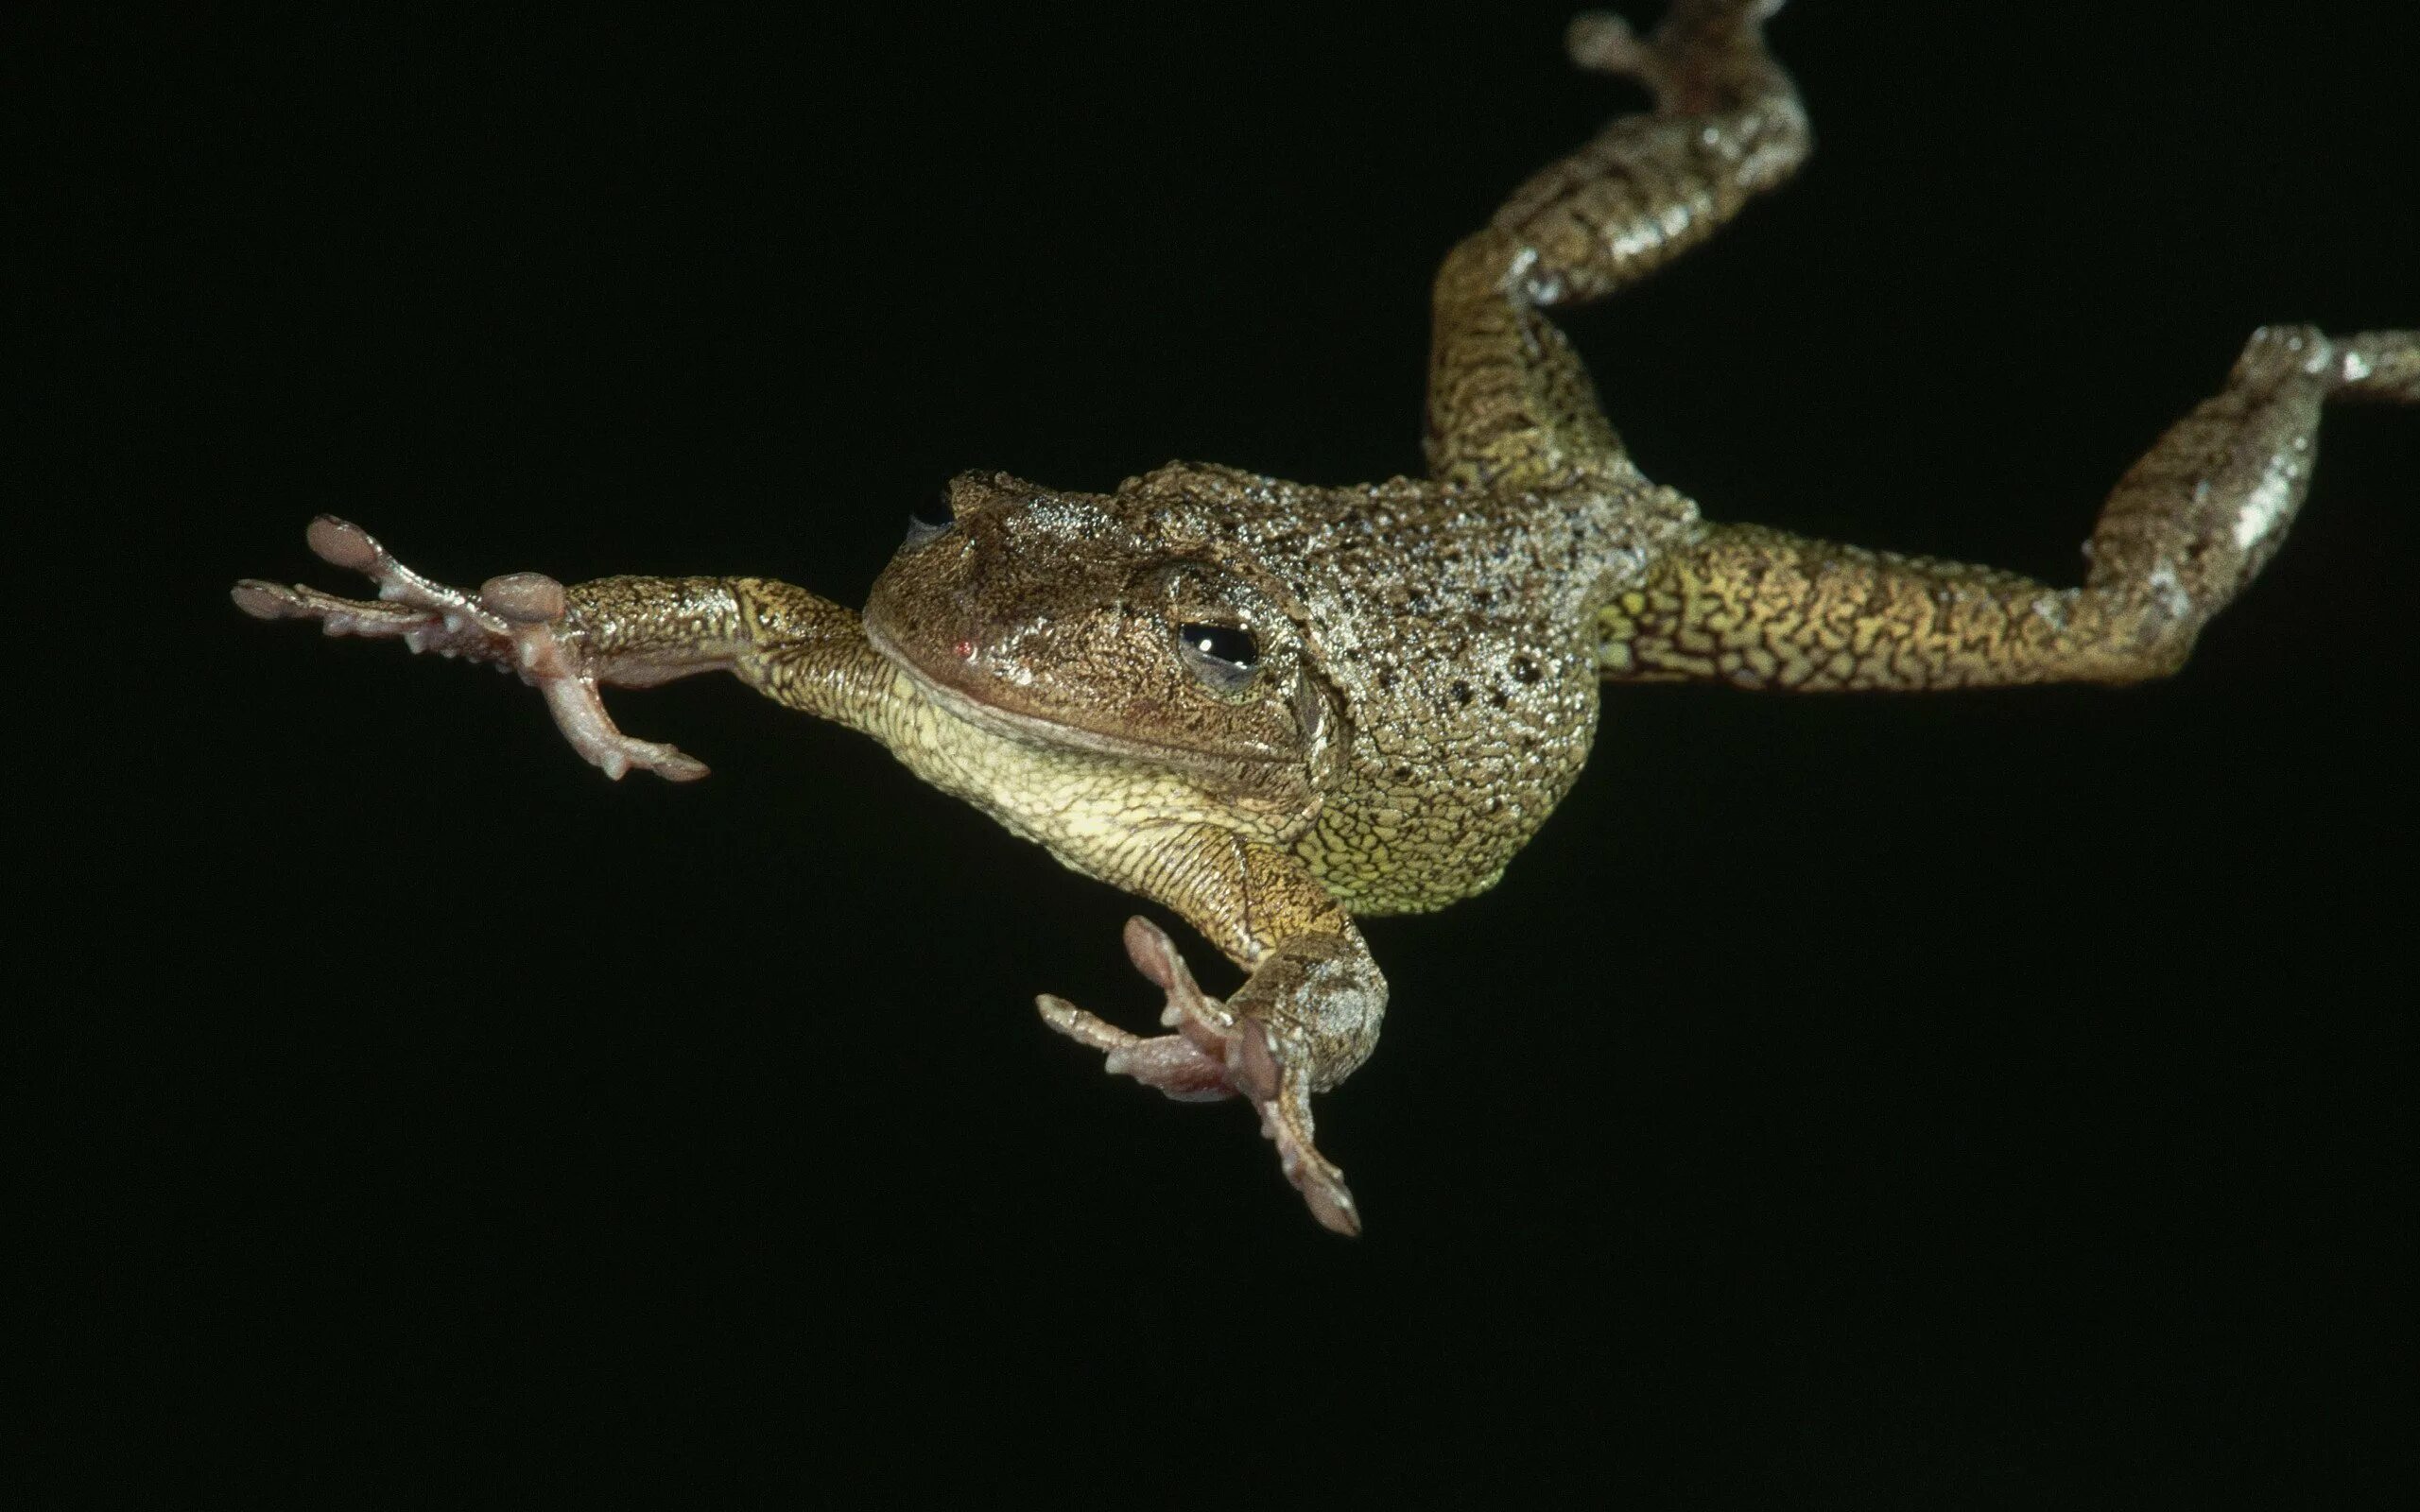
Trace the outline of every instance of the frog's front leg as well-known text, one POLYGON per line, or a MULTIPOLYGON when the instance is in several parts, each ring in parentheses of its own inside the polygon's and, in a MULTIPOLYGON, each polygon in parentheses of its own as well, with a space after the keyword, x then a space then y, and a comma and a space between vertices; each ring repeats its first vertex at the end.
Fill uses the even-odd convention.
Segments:
POLYGON ((1360 1231, 1358 1209, 1338 1168, 1316 1148, 1310 1096, 1337 1085, 1365 1059, 1375 1044, 1387 995, 1383 978, 1349 918, 1294 856, 1213 829, 1192 829, 1173 834, 1153 870, 1169 884, 1157 891, 1224 952, 1252 971, 1244 986, 1223 1002, 1201 990, 1167 933, 1140 917, 1128 921, 1125 947, 1138 970, 1167 995, 1161 1022, 1175 1032, 1151 1039, 1129 1033, 1050 994, 1036 1000, 1046 1023, 1106 1055, 1105 1070, 1134 1078, 1182 1102, 1241 1096, 1252 1102, 1278 1153, 1282 1169, 1322 1226, 1349 1236, 1360 1231))
POLYGON ((305 586, 247 579, 232 590, 235 606, 256 618, 317 620, 328 634, 402 640, 411 650, 495 664, 538 688, 574 750, 615 779, 640 768, 678 782, 704 777, 707 766, 669 745, 632 738, 617 730, 599 696, 601 686, 648 686, 700 673, 726 671, 788 706, 880 735, 908 691, 893 668, 868 645, 854 612, 790 585, 762 578, 614 576, 566 586, 540 574, 519 573, 489 579, 476 593, 449 588, 406 567, 358 525, 324 515, 310 525, 306 541, 323 560, 368 576, 379 590, 375 600, 348 599, 305 586))

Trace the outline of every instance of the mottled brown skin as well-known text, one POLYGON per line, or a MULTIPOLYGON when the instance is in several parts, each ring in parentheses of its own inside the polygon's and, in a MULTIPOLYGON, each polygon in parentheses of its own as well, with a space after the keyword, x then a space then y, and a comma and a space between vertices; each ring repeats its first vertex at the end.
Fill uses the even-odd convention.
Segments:
POLYGON ((1548 309, 1610 294, 1690 247, 1802 162, 1811 144, 1803 109, 1759 35, 1775 4, 1681 3, 1648 43, 1607 16, 1582 17, 1570 43, 1582 65, 1642 79, 1658 100, 1534 178, 1447 258, 1436 283, 1426 479, 1317 490, 1219 467, 1176 463, 1104 494, 1063 493, 995 473, 957 479, 946 520, 923 523, 875 585, 865 616, 770 579, 613 577, 569 587, 523 573, 465 594, 416 577, 355 527, 322 518, 313 549, 380 582, 374 603, 250 580, 234 592, 246 610, 512 664, 541 689, 574 746, 614 777, 636 765, 680 780, 705 774, 690 757, 614 730, 596 690, 724 670, 787 706, 871 733, 925 780, 965 798, 1077 869, 1167 905, 1251 974, 1224 1003, 1200 992, 1167 936, 1138 918, 1126 930, 1129 954, 1167 995, 1167 1035, 1145 1040, 1046 996, 1045 1019, 1176 1098, 1247 1096, 1319 1220, 1351 1233, 1360 1220, 1340 1175, 1314 1147, 1309 1095, 1341 1081, 1374 1048, 1387 991, 1353 916, 1431 909, 1491 886, 1576 780, 1595 731, 1599 680, 1714 679, 1752 688, 1909 690, 2061 680, 2130 681, 2175 670, 2200 629, 2273 554, 2305 492, 2324 398, 2420 401, 2420 332, 2330 338, 2305 327, 2256 333, 2223 389, 2173 428, 2114 490, 2092 536, 2083 585, 2062 590, 2005 572, 1804 540, 1760 526, 1714 524, 1633 467, 1548 309))

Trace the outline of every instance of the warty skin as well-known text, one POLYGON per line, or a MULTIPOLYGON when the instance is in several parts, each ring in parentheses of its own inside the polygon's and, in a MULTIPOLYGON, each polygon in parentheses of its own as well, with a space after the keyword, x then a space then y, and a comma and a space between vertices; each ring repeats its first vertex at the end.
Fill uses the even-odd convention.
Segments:
POLYGON ((1548 310, 1608 295, 1680 254, 1798 167, 1812 145, 1804 110, 1760 35, 1776 5, 1683 0, 1647 41, 1605 15, 1575 22, 1569 45, 1581 65, 1642 80, 1657 100, 1535 177, 1446 258, 1435 286, 1426 478, 1314 489, 1216 466, 1175 463, 1103 494, 1060 491, 995 473, 960 476, 876 581, 863 617, 801 589, 764 578, 614 576, 575 585, 518 573, 463 593, 413 575, 355 525, 322 517, 308 537, 318 555, 379 583, 374 601, 248 580, 233 591, 244 610, 509 665, 542 691, 574 748, 615 778, 635 766, 684 781, 706 769, 671 747, 622 735, 597 691, 724 670, 783 704, 873 735, 926 782, 969 800, 1076 869, 1169 907, 1250 974, 1225 1001, 1201 993, 1166 933, 1138 917, 1124 937, 1134 965, 1167 994, 1163 1036, 1138 1037, 1052 996, 1038 1000, 1045 1021, 1173 1098, 1246 1097, 1318 1220, 1346 1233, 1361 1221, 1340 1172, 1315 1146, 1310 1096, 1343 1080, 1374 1048, 1388 990, 1353 918, 1436 908, 1491 886, 1577 779, 1594 736, 1600 681, 1704 679, 1773 690, 1929 689, 2065 680, 2125 682, 2167 674, 2280 544, 2308 485, 2321 404, 2329 397, 2420 403, 2420 332, 2332 337, 2301 326, 2256 332, 2221 391, 2179 421, 2116 486, 2094 528, 2082 587, 1705 521, 1692 502, 1635 470, 1548 310))

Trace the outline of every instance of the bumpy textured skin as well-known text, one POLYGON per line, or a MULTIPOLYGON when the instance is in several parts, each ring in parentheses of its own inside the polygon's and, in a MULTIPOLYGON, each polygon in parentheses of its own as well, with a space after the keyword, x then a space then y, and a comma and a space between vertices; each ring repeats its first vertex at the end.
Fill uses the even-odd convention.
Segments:
POLYGON ((355 527, 326 518, 312 525, 313 550, 380 583, 376 602, 249 580, 234 591, 246 611, 507 664, 541 689, 573 745, 614 777, 636 765, 682 780, 705 773, 692 758, 614 730, 596 690, 724 670, 787 706, 870 733, 926 781, 973 802, 1077 869, 1168 906, 1252 974, 1224 1003, 1201 991, 1165 934, 1136 919, 1124 941, 1137 967, 1167 995, 1162 1037, 1132 1035, 1053 997, 1040 1000, 1050 1025, 1105 1053, 1108 1066, 1180 1098, 1246 1096, 1320 1222, 1350 1233, 1360 1222, 1348 1189, 1313 1143, 1309 1094, 1340 1082, 1374 1046, 1387 991, 1352 917, 1434 908, 1490 886, 1575 782, 1595 734, 1599 679, 1709 679, 1783 690, 1909 689, 2156 677, 2181 665, 2199 628, 2246 585, 2278 546, 2308 486, 2321 402, 2331 397, 2420 403, 2420 332, 2331 338, 2306 327, 2256 333, 2221 391, 2183 419, 2117 486, 2094 530, 2083 585, 2061 589, 2009 573, 1705 523, 1690 501, 1634 470, 1548 310, 1612 293, 1685 249, 1792 171, 1811 147, 1806 113, 1760 35, 1776 4, 1683 0, 1647 41, 1608 16, 1582 17, 1569 41, 1579 63, 1643 80, 1658 100, 1535 177, 1446 259, 1436 283, 1426 479, 1318 490, 1219 467, 1176 463, 1100 495, 1053 490, 996 473, 955 480, 949 523, 921 525, 876 583, 865 616, 769 579, 612 577, 569 588, 523 573, 466 594, 417 577, 355 527), (1186 649, 1205 625, 1252 637, 1252 665, 1210 664, 1186 649))

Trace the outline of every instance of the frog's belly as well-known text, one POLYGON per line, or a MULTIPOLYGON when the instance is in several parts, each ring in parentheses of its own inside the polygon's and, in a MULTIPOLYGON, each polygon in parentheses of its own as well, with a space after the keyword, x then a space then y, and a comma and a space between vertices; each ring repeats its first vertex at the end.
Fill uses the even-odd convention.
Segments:
POLYGON ((1281 846, 1300 823, 1204 788, 1169 768, 1089 751, 1053 747, 973 722, 927 697, 901 698, 895 721, 882 733, 895 755, 927 782, 981 809, 1013 833, 1042 845, 1070 868, 1147 896, 1172 833, 1207 825, 1281 846))

